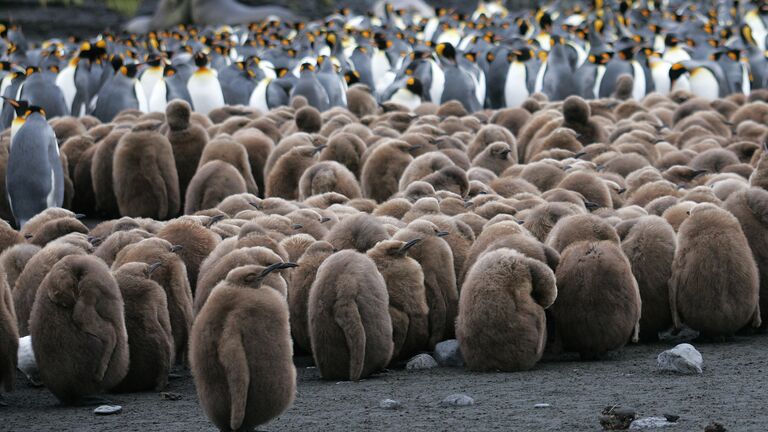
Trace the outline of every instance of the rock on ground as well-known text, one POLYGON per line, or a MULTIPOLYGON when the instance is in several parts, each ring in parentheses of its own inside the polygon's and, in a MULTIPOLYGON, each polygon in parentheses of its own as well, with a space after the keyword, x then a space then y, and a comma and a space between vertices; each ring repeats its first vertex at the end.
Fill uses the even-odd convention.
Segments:
POLYGON ((703 357, 697 349, 690 344, 684 343, 678 345, 672 349, 662 352, 657 358, 658 365, 661 370, 674 372, 682 374, 701 374, 703 371, 703 357))
POLYGON ((408 361, 406 365, 406 370, 415 370, 430 369, 438 366, 438 364, 433 357, 428 354, 419 354, 408 361))
POLYGON ((468 395, 459 393, 460 394, 453 394, 446 397, 440 404, 441 406, 446 407, 457 407, 470 406, 474 405, 474 399, 468 395))
POLYGON ((435 359, 440 366, 447 367, 464 367, 464 361, 460 349, 458 341, 455 338, 438 343, 435 348, 434 355, 435 359))

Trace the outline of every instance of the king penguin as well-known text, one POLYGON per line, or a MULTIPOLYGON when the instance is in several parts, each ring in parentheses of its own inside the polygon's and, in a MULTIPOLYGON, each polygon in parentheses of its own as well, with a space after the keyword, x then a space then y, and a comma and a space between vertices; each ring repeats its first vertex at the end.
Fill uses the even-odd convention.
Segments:
POLYGON ((55 75, 42 71, 36 67, 27 67, 26 74, 26 78, 19 88, 16 98, 18 100, 26 100, 30 106, 37 106, 43 109, 50 118, 69 115, 71 110, 67 105, 64 95, 60 88, 55 84, 55 75))
POLYGON ((389 101, 407 107, 410 111, 414 111, 422 102, 422 83, 417 78, 409 77, 406 81, 406 85, 394 93, 389 99, 389 101))
POLYGON ((224 95, 215 69, 210 68, 208 57, 204 52, 197 52, 194 57, 195 64, 197 68, 190 77, 186 87, 192 101, 193 111, 206 115, 211 111, 225 105, 224 95))
POLYGON ((34 106, 28 106, 24 115, 24 121, 12 139, 6 170, 6 187, 10 206, 18 227, 22 227, 34 216, 50 207, 61 207, 64 199, 64 184, 63 171, 56 136, 51 126, 46 122, 44 109, 34 106))
POLYGON ((475 82, 467 71, 460 67, 456 59, 456 52, 454 46, 450 43, 441 43, 436 46, 436 52, 440 59, 443 69, 445 82, 440 101, 441 104, 452 100, 458 100, 468 112, 473 113, 479 111, 482 107, 476 93, 475 82))
POLYGON ((315 67, 309 63, 302 63, 300 70, 300 77, 295 83, 290 93, 290 100, 292 100, 297 96, 301 96, 305 97, 310 105, 322 112, 328 109, 330 104, 328 95, 324 88, 319 81, 315 73, 315 67))
POLYGON ((551 36, 550 39, 552 46, 548 55, 544 63, 539 70, 536 81, 535 91, 544 93, 553 101, 560 101, 578 92, 577 85, 574 79, 574 64, 576 60, 575 53, 572 52, 573 48, 567 45, 565 38, 561 36, 551 36))
POLYGON ((595 47, 586 60, 576 71, 574 76, 576 83, 580 86, 579 95, 586 99, 595 99, 599 97, 600 89, 606 70, 606 65, 611 59, 613 54, 603 46, 595 47))
POLYGON ((521 49, 513 49, 507 56, 508 67, 504 84, 504 106, 508 108, 519 107, 529 96, 532 90, 529 86, 530 81, 528 68, 526 63, 532 58, 533 52, 529 49, 521 49))
POLYGON ((317 78, 327 93, 330 107, 347 107, 346 95, 347 87, 346 82, 339 73, 337 69, 338 65, 333 63, 339 61, 334 58, 330 58, 325 56, 320 56, 317 60, 319 67, 317 78))
POLYGON ((61 89, 70 112, 74 116, 84 116, 90 99, 88 94, 89 86, 89 75, 87 59, 90 55, 91 47, 90 43, 84 42, 79 48, 77 54, 70 59, 67 65, 58 75, 55 82, 57 86, 61 89))
POLYGON ((144 90, 136 77, 137 71, 137 65, 133 63, 121 65, 113 77, 104 84, 98 94, 92 114, 103 122, 109 122, 121 112, 126 109, 137 109, 143 112, 148 112, 148 102, 145 96, 144 90))
POLYGON ((149 54, 146 59, 147 66, 141 73, 139 79, 145 95, 145 98, 148 102, 151 98, 154 87, 163 79, 164 73, 164 69, 163 58, 156 54, 149 54))

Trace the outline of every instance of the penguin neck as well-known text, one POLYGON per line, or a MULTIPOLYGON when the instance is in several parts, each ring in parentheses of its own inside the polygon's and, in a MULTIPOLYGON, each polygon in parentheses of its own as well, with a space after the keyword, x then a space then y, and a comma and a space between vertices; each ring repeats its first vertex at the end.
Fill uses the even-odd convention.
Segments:
POLYGON ((26 120, 25 118, 16 116, 18 117, 13 118, 11 129, 10 140, 11 146, 13 143, 13 139, 16 134, 21 127, 25 124, 26 120))

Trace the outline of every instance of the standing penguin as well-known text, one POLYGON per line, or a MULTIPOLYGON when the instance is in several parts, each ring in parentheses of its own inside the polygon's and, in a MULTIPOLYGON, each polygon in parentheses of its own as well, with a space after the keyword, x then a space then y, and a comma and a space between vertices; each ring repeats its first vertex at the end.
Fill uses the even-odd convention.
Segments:
POLYGON ((337 66, 334 61, 339 61, 334 58, 330 58, 322 56, 318 58, 319 69, 317 75, 318 80, 326 91, 329 98, 329 107, 347 107, 347 100, 346 96, 347 86, 346 80, 341 76, 337 70, 337 66))
POLYGON ((389 311, 392 322, 394 346, 392 360, 406 360, 420 351, 427 349, 429 338, 428 307, 426 301, 424 283, 424 275, 418 262, 407 256, 408 250, 421 241, 420 237, 406 242, 395 240, 387 240, 380 242, 366 253, 374 261, 386 284, 389 297, 389 311))
POLYGON ((445 81, 440 101, 441 104, 452 100, 458 100, 469 113, 473 113, 478 111, 483 108, 477 97, 476 86, 470 74, 459 65, 456 57, 457 53, 453 45, 447 42, 437 45, 436 51, 441 61, 443 69, 445 81))
POLYGON ((530 95, 531 89, 528 84, 530 83, 528 61, 532 58, 533 52, 529 49, 517 49, 510 52, 507 57, 508 65, 504 85, 504 90, 503 94, 504 100, 504 107, 509 108, 519 107, 530 95))
POLYGON ((216 70, 210 67, 208 56, 203 52, 197 52, 194 57, 194 61, 197 68, 193 74, 189 77, 187 84, 187 89, 189 93, 194 111, 206 115, 215 109, 225 105, 224 97, 216 70))
POLYGON ((160 266, 160 262, 151 264, 131 262, 112 272, 123 297, 125 308, 125 319, 129 348, 129 370, 123 381, 112 390, 120 392, 164 390, 173 361, 174 350, 173 339, 165 292, 162 287, 151 279, 152 272, 160 266))
POLYGON ((321 265, 310 291, 308 310, 311 345, 316 365, 324 379, 357 381, 389 365, 393 350, 392 323, 388 311, 389 300, 386 285, 374 262, 364 254, 349 249, 330 255, 321 265))
MULTIPOLYGON (((17 352, 19 344, 19 335, 11 291, 6 276, 5 271, 3 268, 0 272, 0 391, 4 391, 8 392, 13 390, 15 383, 15 379, 18 357, 17 352)), ((0 394, 0 408, 4 404, 1 392, 0 394)))
POLYGON ((706 336, 729 336, 748 325, 758 328, 761 324, 759 304, 759 279, 758 270, 747 240, 737 219, 728 212, 710 203, 703 203, 695 206, 689 210, 689 216, 681 225, 678 232, 679 244, 675 254, 669 286, 671 308, 674 328, 679 328, 683 322, 706 336))
POLYGON ((317 241, 308 247, 298 260, 298 268, 291 273, 288 281, 288 301, 290 316, 291 331, 295 347, 307 353, 311 353, 311 346, 308 322, 308 302, 311 286, 317 274, 318 269, 324 260, 334 253, 333 245, 325 241, 317 241))
POLYGON ((315 66, 309 63, 303 63, 300 68, 300 76, 294 85, 290 92, 290 100, 293 101, 295 97, 302 96, 307 99, 308 104, 322 112, 326 110, 330 107, 330 102, 329 97, 325 89, 318 79, 315 73, 315 66))
POLYGON ((136 109, 143 112, 149 112, 148 102, 145 96, 144 90, 136 77, 138 69, 136 64, 122 64, 122 62, 112 63, 116 73, 105 83, 99 91, 92 114, 102 122, 110 122, 122 111, 128 109, 136 109))
POLYGON ((551 101, 559 101, 577 93, 578 89, 574 77, 574 69, 573 60, 569 50, 573 50, 566 42, 565 37, 552 37, 551 42, 553 45, 544 63, 539 69, 534 88, 534 92, 543 92, 551 101))
POLYGON ((495 370, 512 371, 531 369, 542 356, 546 340, 546 321, 544 309, 548 308, 555 300, 557 293, 554 274, 544 263, 526 256, 513 249, 502 248, 483 254, 469 272, 461 294, 456 332, 463 356, 471 370, 495 370))
POLYGON ((19 88, 16 99, 26 100, 30 105, 39 106, 47 113, 49 118, 70 115, 70 109, 67 105, 63 92, 55 83, 55 74, 50 71, 42 71, 36 67, 28 67, 26 71, 26 78, 19 88))
POLYGON ((129 363, 129 353, 122 295, 114 278, 107 267, 100 259, 89 256, 68 256, 59 261, 51 270, 38 289, 30 320, 30 330, 35 356, 43 383, 64 404, 80 404, 88 402, 88 398, 118 384, 127 374, 129 363))
POLYGON ((56 138, 53 129, 46 121, 44 112, 40 107, 29 106, 25 115, 25 121, 13 137, 6 170, 6 187, 11 208, 18 227, 21 228, 32 217, 50 207, 62 207, 64 198, 64 176, 56 138))
POLYGON ((263 283, 265 277, 271 272, 296 266, 292 263, 278 263, 267 267, 252 265, 236 268, 228 274, 226 280, 218 285, 196 319, 192 331, 190 344, 190 364, 200 402, 206 414, 220 430, 242 431, 251 430, 279 415, 291 405, 296 393, 296 371, 292 360, 293 356, 289 325, 288 309, 285 298, 275 290, 263 283))

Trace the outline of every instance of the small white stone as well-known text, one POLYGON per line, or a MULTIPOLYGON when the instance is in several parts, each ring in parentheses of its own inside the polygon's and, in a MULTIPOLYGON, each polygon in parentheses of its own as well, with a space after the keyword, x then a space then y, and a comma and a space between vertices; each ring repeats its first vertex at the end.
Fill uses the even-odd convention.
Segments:
POLYGON ((683 374, 702 374, 703 359, 701 354, 690 344, 685 343, 678 345, 672 349, 662 352, 657 358, 658 365, 661 370, 675 372, 683 374))
POLYGON ((433 357, 428 354, 419 354, 408 361, 406 365, 406 370, 415 370, 430 369, 438 366, 438 364, 433 357))
POLYGON ((551 407, 551 405, 547 403, 539 403, 534 405, 535 406, 533 407, 538 409, 551 407))
POLYGON ((118 414, 122 412, 122 406, 116 405, 102 405, 94 409, 94 414, 99 415, 109 415, 118 414))
POLYGON ((635 420, 630 424, 630 430, 649 429, 662 428, 676 425, 675 424, 666 420, 665 418, 661 417, 647 417, 635 420))
POLYGON ((379 402, 379 407, 383 409, 392 410, 394 410, 400 408, 401 406, 400 402, 392 399, 384 399, 379 402))
POLYGON ((459 393, 460 394, 453 394, 446 397, 440 404, 441 406, 446 407, 459 407, 470 406, 474 405, 474 399, 468 395, 459 393))

